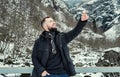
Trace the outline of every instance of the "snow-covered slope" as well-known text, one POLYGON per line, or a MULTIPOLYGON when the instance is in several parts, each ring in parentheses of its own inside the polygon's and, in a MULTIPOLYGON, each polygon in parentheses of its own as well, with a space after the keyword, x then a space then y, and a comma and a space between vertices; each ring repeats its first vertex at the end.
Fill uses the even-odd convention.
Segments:
POLYGON ((120 1, 118 0, 113 1, 115 0, 106 0, 108 1, 102 0, 87 0, 83 1, 85 0, 80 0, 78 4, 76 1, 76 5, 70 9, 70 13, 71 11, 72 15, 73 13, 75 18, 79 18, 79 17, 83 10, 86 10, 88 13, 90 17, 89 21, 92 22, 94 21, 92 20, 95 20, 96 26, 96 27, 100 29, 104 32, 105 32, 104 34, 107 39, 116 40, 119 36, 120 34, 119 29, 120 31, 119 25, 120 27, 120 1))
POLYGON ((105 32, 104 33, 105 37, 106 35, 106 39, 108 39, 112 41, 114 41, 118 38, 120 38, 120 24, 116 25, 115 25, 105 32))
POLYGON ((113 1, 115 0, 106 0, 108 1, 102 0, 89 0, 85 1, 83 0, 81 1, 80 2, 76 7, 71 8, 71 10, 72 8, 71 13, 75 14, 75 16, 76 16, 82 12, 82 10, 87 10, 89 15, 90 15, 91 21, 92 19, 92 18, 96 20, 96 22, 98 22, 102 24, 102 25, 97 24, 98 27, 100 27, 105 31, 112 27, 112 25, 113 27, 115 23, 120 23, 115 21, 120 21, 119 19, 120 17, 119 18, 120 12, 119 0, 113 1))
POLYGON ((91 38, 95 40, 96 39, 104 38, 104 36, 96 33, 94 32, 89 28, 86 28, 81 32, 80 37, 84 37, 86 40, 90 40, 91 38))
POLYGON ((54 9, 57 11, 63 10, 65 12, 70 13, 68 11, 68 7, 66 3, 62 0, 41 0, 41 1, 44 5, 44 6, 48 7, 49 5, 54 9))
POLYGON ((120 53, 120 47, 113 47, 115 48, 111 48, 104 50, 104 52, 108 51, 113 50, 119 53, 120 53))
POLYGON ((72 16, 70 17, 66 17, 70 15, 69 11, 68 13, 68 8, 64 1, 60 0, 23 0, 14 0, 16 1, 10 0, 5 0, 1 2, 0 3, 0 40, 0 56, 1 54, 0 61, 0 67, 7 66, 27 66, 26 64, 30 65, 31 67, 31 54, 35 39, 37 39, 42 31, 41 27, 39 27, 40 23, 40 22, 43 18, 47 16, 51 16, 54 17, 60 30, 64 31, 67 29, 67 25, 68 25, 70 19, 71 21, 71 25, 74 24, 73 21, 72 16), (60 26, 61 25, 63 26, 60 26))

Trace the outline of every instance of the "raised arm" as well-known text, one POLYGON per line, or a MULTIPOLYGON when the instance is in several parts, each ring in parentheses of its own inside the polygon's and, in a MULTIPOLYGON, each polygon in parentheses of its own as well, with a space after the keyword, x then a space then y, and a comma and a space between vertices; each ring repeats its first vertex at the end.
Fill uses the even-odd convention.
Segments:
POLYGON ((87 12, 83 12, 83 13, 79 21, 78 22, 76 27, 72 30, 66 33, 65 34, 65 39, 68 44, 71 40, 72 40, 81 32, 87 21, 89 17, 86 13, 87 12))

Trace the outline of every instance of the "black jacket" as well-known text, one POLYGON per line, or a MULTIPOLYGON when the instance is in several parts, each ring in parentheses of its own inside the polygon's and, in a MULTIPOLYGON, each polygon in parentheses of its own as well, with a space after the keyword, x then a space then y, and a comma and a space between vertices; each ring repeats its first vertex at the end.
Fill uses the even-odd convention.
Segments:
MULTIPOLYGON (((72 76, 76 74, 74 67, 74 66, 71 59, 69 55, 69 50, 67 46, 68 43, 72 40, 80 33, 82 29, 85 25, 87 21, 79 21, 76 27, 72 30, 66 33, 60 32, 56 32, 56 40, 55 38, 56 44, 60 50, 61 55, 63 64, 66 71, 69 76, 72 76)), ((45 69, 46 64, 48 59, 50 47, 49 49, 49 44, 48 40, 49 42, 49 37, 47 36, 46 35, 44 31, 40 36, 35 42, 33 49, 32 56, 32 60, 34 67, 32 74, 32 77, 41 77, 41 74, 45 69)))

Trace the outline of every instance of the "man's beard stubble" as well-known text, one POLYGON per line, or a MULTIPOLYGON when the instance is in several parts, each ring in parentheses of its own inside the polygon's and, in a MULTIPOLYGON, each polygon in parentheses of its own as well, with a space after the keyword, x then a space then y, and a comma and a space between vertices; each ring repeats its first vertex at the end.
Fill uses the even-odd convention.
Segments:
POLYGON ((48 30, 50 30, 50 32, 56 32, 57 30, 57 28, 52 28, 48 30))

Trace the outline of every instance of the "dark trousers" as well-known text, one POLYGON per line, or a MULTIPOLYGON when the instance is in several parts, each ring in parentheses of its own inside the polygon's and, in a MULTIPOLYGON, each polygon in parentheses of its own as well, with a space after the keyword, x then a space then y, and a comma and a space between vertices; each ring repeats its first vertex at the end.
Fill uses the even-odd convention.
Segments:
POLYGON ((51 74, 46 76, 44 77, 69 77, 68 74, 51 74))

